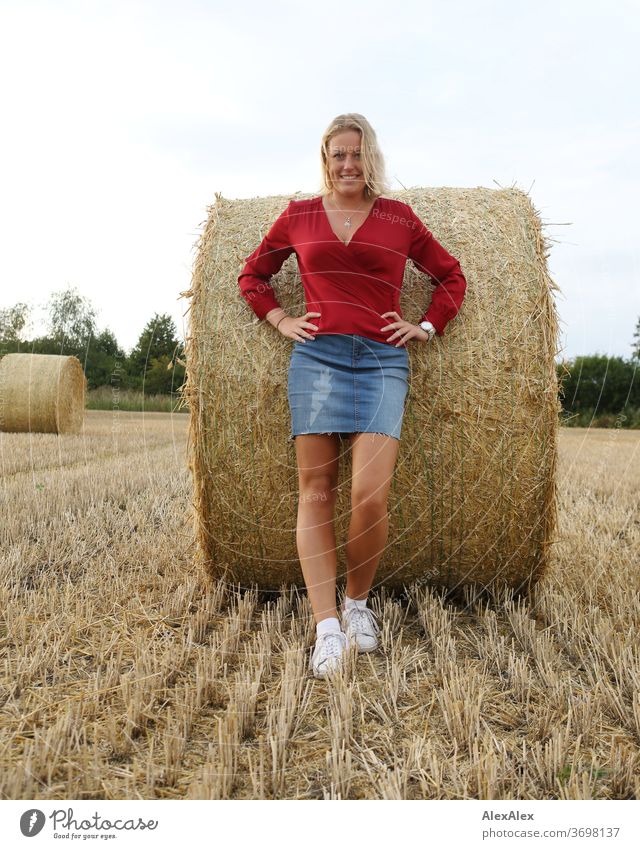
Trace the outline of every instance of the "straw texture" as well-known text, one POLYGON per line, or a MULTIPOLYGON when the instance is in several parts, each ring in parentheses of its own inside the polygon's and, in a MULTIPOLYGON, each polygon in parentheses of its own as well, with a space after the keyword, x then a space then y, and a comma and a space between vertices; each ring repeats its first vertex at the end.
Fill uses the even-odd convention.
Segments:
POLYGON ((80 432, 83 422, 85 401, 86 379, 80 362, 75 356, 11 353, 4 356, 0 362, 0 432, 31 432, 69 434, 80 432))
MULTIPOLYGON (((555 363, 558 322, 552 291, 558 289, 547 272, 548 242, 543 238, 540 220, 527 194, 518 189, 412 189, 388 194, 409 204, 441 243, 459 260, 468 284, 466 298, 456 318, 430 344, 409 341, 410 376, 401 443, 389 501, 389 538, 375 580, 398 589, 415 581, 452 588, 468 583, 503 584, 526 592, 547 570, 557 521, 556 461, 559 402, 555 363)), ((289 438, 287 372, 293 342, 256 317, 240 295, 237 280, 244 262, 291 199, 313 196, 300 194, 230 201, 217 194, 199 239, 191 289, 181 294, 190 299, 186 381, 182 389, 190 408, 189 461, 194 483, 195 528, 202 559, 210 575, 274 590, 284 582, 303 583, 295 539, 298 493, 295 445, 289 438)), ((340 576, 344 573, 350 502, 351 458, 347 439, 342 441, 341 482, 335 516, 340 576)), ((294 253, 270 281, 282 306, 290 315, 303 315, 306 307, 294 253)), ((431 288, 427 278, 407 262, 401 300, 403 318, 416 323, 429 303, 431 288)))

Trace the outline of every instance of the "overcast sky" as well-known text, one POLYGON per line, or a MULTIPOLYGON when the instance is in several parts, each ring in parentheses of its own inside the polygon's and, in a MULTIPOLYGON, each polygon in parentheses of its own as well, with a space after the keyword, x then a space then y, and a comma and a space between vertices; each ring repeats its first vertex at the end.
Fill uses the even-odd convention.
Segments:
POLYGON ((108 326, 128 350, 154 312, 170 312, 183 338, 187 302, 177 296, 189 287, 196 239, 216 191, 229 198, 317 191, 319 176, 319 140, 324 129, 337 113, 362 112, 377 131, 393 186, 518 187, 528 192, 555 242, 548 266, 562 293, 557 297, 564 357, 596 353, 628 357, 640 306, 638 223, 640 120, 638 109, 640 12, 638 2, 467 0, 439 2, 244 2, 0 2, 0 64, 2 124, 0 143, 1 308, 26 300, 38 311, 52 292, 74 285, 97 308, 99 328, 108 326))

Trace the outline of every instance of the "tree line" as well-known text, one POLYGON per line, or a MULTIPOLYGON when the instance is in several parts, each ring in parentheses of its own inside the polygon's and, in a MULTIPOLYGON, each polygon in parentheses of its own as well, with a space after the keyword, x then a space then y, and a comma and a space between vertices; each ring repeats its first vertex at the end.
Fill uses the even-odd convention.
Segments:
POLYGON ((175 395, 185 378, 183 343, 178 339, 175 324, 169 315, 155 313, 142 330, 137 342, 128 354, 120 345, 114 333, 109 328, 99 329, 97 325, 96 312, 91 303, 72 287, 52 294, 46 306, 46 330, 43 335, 34 336, 28 332, 31 316, 31 307, 21 302, 0 311, 0 355, 16 352, 67 355, 76 356, 83 366, 89 389, 117 384, 119 389, 127 389, 152 394, 175 395))
MULTIPOLYGON (((94 307, 75 289, 69 288, 52 295, 47 305, 47 330, 43 336, 29 338, 30 307, 21 302, 0 311, 0 355, 13 352, 75 355, 83 365, 89 389, 112 385, 117 381, 119 387, 151 394, 175 395, 185 379, 184 349, 170 315, 156 313, 145 325, 136 344, 128 354, 121 347, 112 331, 107 328, 98 330, 94 307)), ((595 424, 622 427, 640 427, 640 381, 638 373, 640 362, 640 319, 638 319, 629 358, 589 355, 561 361, 557 366, 563 422, 585 426, 595 424)))

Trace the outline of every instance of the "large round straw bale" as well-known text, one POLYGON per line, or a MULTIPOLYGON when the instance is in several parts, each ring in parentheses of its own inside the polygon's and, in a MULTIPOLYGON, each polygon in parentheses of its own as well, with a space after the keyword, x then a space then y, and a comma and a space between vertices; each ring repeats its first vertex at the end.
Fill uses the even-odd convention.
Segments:
POLYGON ((7 432, 76 433, 81 429, 84 415, 86 380, 81 364, 75 356, 13 353, 4 356, 0 362, 0 430, 7 432))
MULTIPOLYGON (((447 250, 459 260, 468 284, 464 304, 443 335, 427 344, 409 341, 410 381, 398 459, 389 500, 389 538, 375 579, 397 589, 416 580, 453 589, 470 581, 527 590, 546 570, 557 519, 555 485, 559 402, 555 363, 558 323, 552 290, 557 289, 547 271, 548 244, 528 195, 519 189, 419 188, 388 194, 409 204, 447 250)), ((268 589, 303 581, 296 548, 298 486, 295 445, 291 440, 286 375, 293 343, 264 321, 260 322, 240 295, 237 279, 245 261, 289 202, 291 195, 230 201, 217 194, 198 244, 190 297, 190 326, 186 342, 187 376, 183 391, 190 405, 189 455, 195 490, 195 523, 200 552, 211 575, 268 589)), ((350 515, 351 454, 348 438, 341 441, 341 482, 335 514, 339 577, 346 571, 345 547, 350 515)), ((270 281, 282 306, 291 315, 307 311, 294 253, 270 281)), ((427 277, 407 262, 401 300, 403 318, 416 323, 428 305, 432 289, 427 277)))

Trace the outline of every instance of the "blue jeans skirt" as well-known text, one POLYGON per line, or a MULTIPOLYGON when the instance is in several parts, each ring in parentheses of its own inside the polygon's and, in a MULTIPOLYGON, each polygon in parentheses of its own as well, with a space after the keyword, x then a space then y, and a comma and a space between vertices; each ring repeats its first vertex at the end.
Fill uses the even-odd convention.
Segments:
POLYGON ((316 334, 315 339, 294 342, 288 372, 288 398, 291 416, 291 431, 289 441, 301 434, 377 432, 400 439, 405 399, 408 389, 409 366, 407 349, 380 342, 356 334, 316 334))

